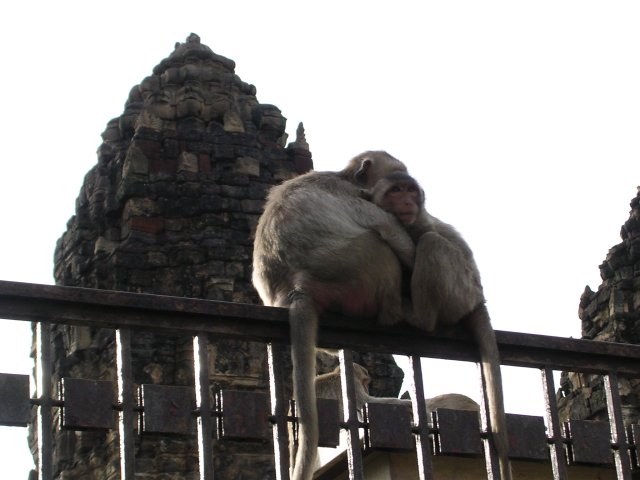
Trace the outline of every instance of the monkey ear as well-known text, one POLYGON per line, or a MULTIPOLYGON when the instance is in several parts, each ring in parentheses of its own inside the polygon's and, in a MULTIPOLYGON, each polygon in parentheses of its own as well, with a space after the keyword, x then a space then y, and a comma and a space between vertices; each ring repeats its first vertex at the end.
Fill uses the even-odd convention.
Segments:
POLYGON ((354 177, 355 181, 360 184, 367 184, 367 177, 368 171, 372 164, 371 159, 365 157, 362 161, 359 169, 355 172, 354 177))

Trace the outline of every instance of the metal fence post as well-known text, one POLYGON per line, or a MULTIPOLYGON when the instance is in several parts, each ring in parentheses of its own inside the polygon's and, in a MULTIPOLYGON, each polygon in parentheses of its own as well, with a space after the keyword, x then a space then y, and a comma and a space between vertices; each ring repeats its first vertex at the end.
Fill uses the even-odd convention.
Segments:
POLYGON ((212 414, 213 410, 211 402, 209 374, 209 361, 208 348, 209 342, 206 334, 199 334, 193 338, 195 373, 196 407, 199 413, 197 425, 198 445, 200 480, 214 480, 213 453, 213 443, 212 439, 213 431, 213 423, 212 414))
POLYGON ((37 409, 38 451, 38 480, 53 480, 53 471, 52 458, 53 444, 52 397, 51 379, 52 375, 51 363, 51 325, 39 321, 36 325, 36 364, 37 370, 36 385, 39 402, 37 409))
POLYGON ((134 437, 135 415, 135 405, 134 388, 131 361, 131 328, 124 328, 116 329, 116 345, 117 367, 118 389, 118 400, 120 405, 119 418, 120 454, 121 476, 121 480, 133 480, 135 475, 135 454, 134 437))

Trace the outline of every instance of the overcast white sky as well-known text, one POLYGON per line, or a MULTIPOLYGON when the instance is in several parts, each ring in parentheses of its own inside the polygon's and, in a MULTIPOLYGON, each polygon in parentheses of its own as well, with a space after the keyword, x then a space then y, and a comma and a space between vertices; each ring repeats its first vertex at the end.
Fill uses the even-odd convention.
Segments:
MULTIPOLYGON (((317 170, 337 170, 357 152, 383 148, 404 161, 426 190, 428 207, 433 214, 458 227, 476 252, 495 329, 579 337, 578 301, 586 284, 597 290, 600 280, 598 268, 609 248, 620 242, 619 233, 640 180, 640 4, 633 1, 547 1, 309 2, 281 1, 207 2, 119 1, 104 2, 4 2, 0 8, 0 40, 3 65, 0 86, 4 96, 0 118, 2 236, 0 240, 0 279, 51 284, 53 249, 70 216, 85 173, 95 164, 100 135, 109 120, 121 114, 129 91, 193 31, 217 53, 237 61, 236 74, 256 87, 259 102, 276 104, 287 119, 291 139, 299 122, 303 120, 317 170)), ((0 372, 30 373, 28 327, 5 322, 0 327, 0 372)), ((538 374, 506 369, 508 412, 542 414, 538 374)), ((13 469, 11 478, 26 478, 29 460, 23 428, 0 429, 0 463, 13 469)), ((446 365, 431 369, 434 383, 426 392, 462 391, 477 398, 475 382, 454 380, 446 365)))

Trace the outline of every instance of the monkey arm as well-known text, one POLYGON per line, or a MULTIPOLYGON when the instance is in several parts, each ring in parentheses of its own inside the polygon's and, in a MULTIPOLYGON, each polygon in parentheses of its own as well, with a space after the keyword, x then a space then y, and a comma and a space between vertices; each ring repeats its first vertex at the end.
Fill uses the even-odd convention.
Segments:
POLYGON ((404 229, 393 225, 383 224, 377 230, 381 237, 391 248, 402 263, 410 269, 413 269, 415 258, 415 245, 404 229))
POLYGON ((390 247, 401 262, 410 269, 412 269, 415 261, 415 245, 411 237, 405 228, 401 225, 396 217, 373 204, 362 199, 355 199, 358 208, 354 210, 357 214, 354 219, 365 229, 376 231, 379 235, 390 247))
POLYGON ((453 226, 442 221, 435 217, 431 216, 431 220, 433 227, 433 231, 437 233, 443 237, 454 246, 462 252, 465 257, 475 264, 475 260, 473 258, 473 253, 471 249, 460 233, 453 226))

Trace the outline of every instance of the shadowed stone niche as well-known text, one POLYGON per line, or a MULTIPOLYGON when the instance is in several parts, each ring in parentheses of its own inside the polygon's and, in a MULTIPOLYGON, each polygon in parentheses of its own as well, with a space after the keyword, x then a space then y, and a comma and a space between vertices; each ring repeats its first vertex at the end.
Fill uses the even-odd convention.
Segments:
MULTIPOLYGON (((621 243, 610 249, 605 260, 600 266, 601 284, 595 293, 587 286, 580 299, 579 316, 582 322, 582 334, 585 339, 626 343, 640 344, 640 186, 638 194, 630 203, 631 209, 629 218, 621 228, 621 243)), ((561 376, 561 385, 558 394, 558 402, 562 419, 590 419, 607 421, 607 413, 605 393, 601 376, 571 372, 563 372, 561 376)), ((620 390, 625 424, 640 422, 640 380, 620 378, 620 390)))
MULTIPOLYGON (((313 168, 313 163, 302 125, 298 126, 296 141, 286 146, 286 120, 277 107, 258 103, 255 87, 242 81, 234 72, 235 63, 204 46, 193 33, 130 92, 123 114, 107 123, 98 152, 98 163, 87 173, 76 204, 76 211, 55 249, 55 281, 62 285, 253 303, 261 303, 251 284, 252 237, 269 187, 313 168)), ((114 331, 78 327, 54 329, 54 377, 115 381, 114 331)), ((58 479, 118 478, 118 433, 114 430, 100 432, 56 431, 54 463, 58 479)), ((132 344, 134 383, 192 387, 192 339, 137 333, 132 344)), ((265 345, 237 341, 212 342, 209 367, 213 387, 268 391, 265 345)), ((137 436, 136 472, 146 479, 198 479, 198 463, 194 437, 137 436)), ((270 443, 225 441, 215 442, 216 479, 275 479, 270 443)), ((376 378, 387 376, 387 383, 374 381, 382 395, 396 394, 403 376, 391 359, 373 361, 368 357, 363 362, 376 378)), ((31 444, 35 451, 35 435, 32 431, 31 444)))

